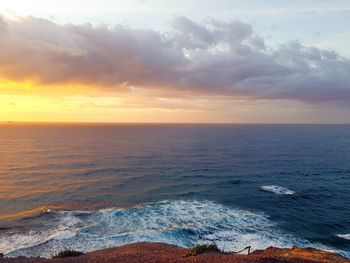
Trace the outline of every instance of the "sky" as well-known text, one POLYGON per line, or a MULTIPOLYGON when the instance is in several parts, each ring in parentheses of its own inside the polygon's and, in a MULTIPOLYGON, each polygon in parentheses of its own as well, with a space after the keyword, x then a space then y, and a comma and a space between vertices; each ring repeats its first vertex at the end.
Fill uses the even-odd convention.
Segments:
POLYGON ((31 122, 91 122, 212 123, 350 123, 350 23, 350 0, 296 0, 287 1, 273 0, 131 0, 127 1, 117 0, 0 0, 0 121, 31 122))

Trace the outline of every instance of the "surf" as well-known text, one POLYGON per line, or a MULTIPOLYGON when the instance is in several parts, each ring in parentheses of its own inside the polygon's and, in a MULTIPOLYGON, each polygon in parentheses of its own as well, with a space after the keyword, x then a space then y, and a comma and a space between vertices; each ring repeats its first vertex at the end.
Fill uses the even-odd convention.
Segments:
POLYGON ((291 195, 295 194, 295 192, 285 187, 280 186, 276 185, 268 185, 264 186, 261 186, 261 189, 264 191, 272 193, 279 195, 291 195))
POLYGON ((270 246, 289 247, 296 245, 303 247, 311 246, 319 248, 327 248, 319 244, 312 244, 305 240, 297 238, 282 231, 263 213, 226 206, 212 201, 179 200, 177 201, 165 201, 137 206, 124 209, 113 208, 94 211, 46 211, 53 216, 47 223, 51 227, 23 232, 10 231, 0 236, 0 250, 9 256, 39 256, 48 257, 66 248, 74 249, 85 252, 137 242, 159 242, 178 245, 184 247, 188 247, 200 243, 216 243, 221 250, 228 252, 239 250, 247 246, 251 246, 253 250, 266 248, 270 246))

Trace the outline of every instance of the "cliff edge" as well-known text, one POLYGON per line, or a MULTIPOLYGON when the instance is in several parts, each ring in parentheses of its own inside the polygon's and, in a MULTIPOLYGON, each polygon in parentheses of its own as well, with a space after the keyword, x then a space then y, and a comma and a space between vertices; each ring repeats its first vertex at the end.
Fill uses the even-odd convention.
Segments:
POLYGON ((219 252, 208 252, 200 254, 196 256, 188 256, 188 249, 182 248, 177 246, 160 243, 136 243, 119 247, 106 249, 88 253, 78 257, 73 257, 53 259, 33 258, 17 257, 19 258, 10 258, 4 257, 0 258, 0 263, 53 263, 57 262, 64 263, 114 263, 119 262, 132 263, 179 262, 190 262, 219 263, 223 262, 242 263, 278 263, 282 262, 291 263, 350 263, 350 260, 339 255, 328 252, 310 248, 301 248, 295 247, 286 249, 271 247, 264 250, 255 251, 247 255, 243 255, 227 254, 219 252))

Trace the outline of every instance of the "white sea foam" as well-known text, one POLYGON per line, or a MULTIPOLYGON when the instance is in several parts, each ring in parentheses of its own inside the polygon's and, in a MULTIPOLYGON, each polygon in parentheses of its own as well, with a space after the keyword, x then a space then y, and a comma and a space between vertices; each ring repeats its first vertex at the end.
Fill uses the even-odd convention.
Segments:
POLYGON ((24 233, 6 233, 0 237, 0 250, 10 256, 49 256, 65 248, 70 248, 82 251, 89 251, 141 241, 160 242, 175 244, 186 247, 199 243, 215 242, 224 251, 237 251, 247 246, 252 246, 253 250, 266 248, 270 246, 289 247, 294 245, 322 247, 283 233, 272 223, 266 215, 245 210, 228 207, 209 201, 165 201, 159 203, 149 204, 127 209, 111 209, 92 212, 65 212, 53 213, 56 217, 53 222, 47 222, 53 225, 49 229, 24 233))
POLYGON ((73 216, 65 216, 60 218, 55 226, 45 231, 34 230, 27 232, 10 231, 5 234, 0 236, 0 251, 6 254, 17 251, 37 246, 43 244, 52 240, 64 240, 73 238, 77 234, 81 220, 73 216))
POLYGON ((295 192, 291 190, 288 189, 288 188, 276 185, 269 185, 265 186, 261 186, 261 189, 265 191, 280 195, 291 195, 295 194, 295 192))
POLYGON ((340 238, 347 239, 345 240, 350 240, 350 234, 337 234, 336 236, 340 238))

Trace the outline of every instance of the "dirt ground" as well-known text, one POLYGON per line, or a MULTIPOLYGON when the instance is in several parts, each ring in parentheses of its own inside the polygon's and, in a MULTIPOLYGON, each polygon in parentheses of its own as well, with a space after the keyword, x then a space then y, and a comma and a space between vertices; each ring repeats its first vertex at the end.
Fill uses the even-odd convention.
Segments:
POLYGON ((225 254, 218 252, 205 253, 197 256, 186 257, 188 250, 177 246, 159 243, 137 243, 118 247, 101 250, 85 254, 79 257, 58 259, 28 258, 23 257, 15 258, 0 258, 0 263, 53 263, 57 262, 64 263, 128 263, 142 263, 169 262, 185 262, 221 263, 225 262, 240 263, 280 263, 284 262, 289 263, 314 263, 318 262, 329 263, 350 263, 347 259, 337 255, 314 249, 309 249, 293 248, 289 249, 269 248, 263 251, 256 251, 248 255, 243 255, 225 254))

